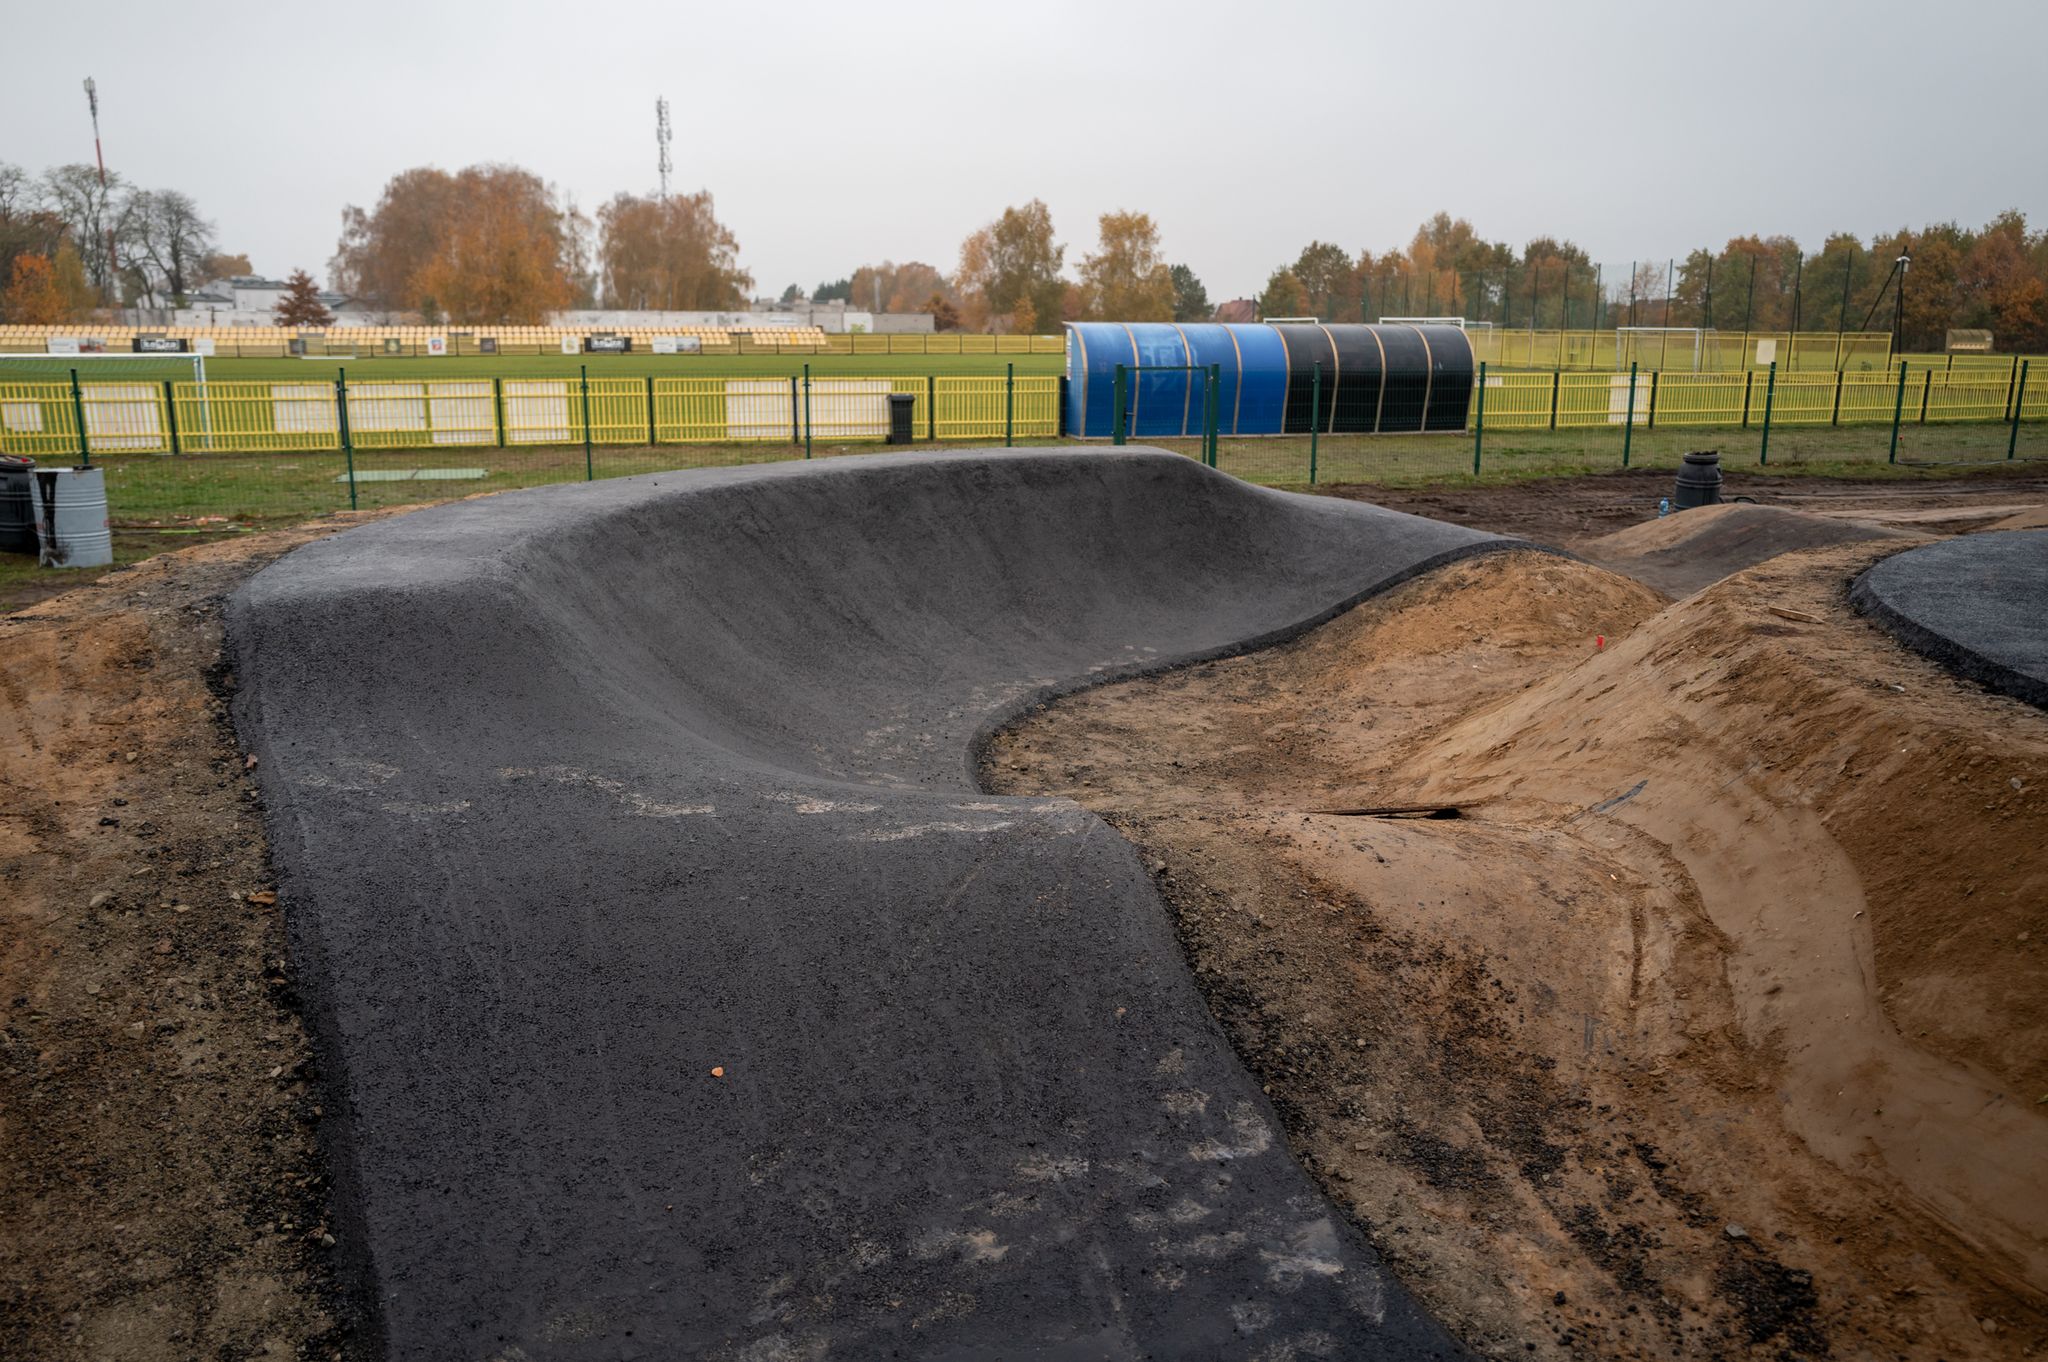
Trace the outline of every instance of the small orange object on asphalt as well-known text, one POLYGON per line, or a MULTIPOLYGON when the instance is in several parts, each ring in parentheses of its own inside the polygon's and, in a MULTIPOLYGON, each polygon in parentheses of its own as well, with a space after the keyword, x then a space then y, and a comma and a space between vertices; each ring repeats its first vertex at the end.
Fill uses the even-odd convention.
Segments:
POLYGON ((722 1066, 713 1067, 710 1071, 711 1076, 715 1078, 722 1078, 725 1072, 722 1066))

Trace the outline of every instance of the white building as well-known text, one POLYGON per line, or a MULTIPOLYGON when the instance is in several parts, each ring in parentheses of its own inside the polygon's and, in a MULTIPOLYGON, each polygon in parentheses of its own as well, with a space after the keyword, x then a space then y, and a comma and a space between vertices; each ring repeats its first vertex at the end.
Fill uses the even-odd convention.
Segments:
MULTIPOLYGON (((239 276, 207 283, 188 296, 185 306, 170 311, 166 325, 180 327, 277 326, 275 308, 289 290, 287 282, 252 276, 239 276)), ((318 295, 321 301, 336 317, 337 324, 370 324, 370 320, 347 296, 325 290, 318 295)))

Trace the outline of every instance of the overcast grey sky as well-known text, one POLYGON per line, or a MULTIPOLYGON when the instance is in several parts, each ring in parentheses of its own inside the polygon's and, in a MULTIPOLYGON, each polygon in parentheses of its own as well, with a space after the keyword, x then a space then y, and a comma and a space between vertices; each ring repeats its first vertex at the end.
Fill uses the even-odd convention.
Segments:
POLYGON ((711 189, 761 293, 814 284, 883 257, 954 267, 961 238, 1009 204, 1044 198, 1074 266, 1094 241, 1096 215, 1120 207, 1151 212, 1169 258, 1191 264, 1217 299, 1251 293, 1313 237, 1376 250, 1405 244, 1422 218, 1442 208, 1515 245, 1544 232, 1574 238, 1618 280, 1630 258, 1661 259, 1751 231, 1792 233, 1813 249, 1828 230, 1876 231, 1955 218, 1973 226, 2008 206, 2048 220, 2043 81, 2048 2, 1710 3, 1168 3, 780 3, 391 4, 101 3, 83 7, 7 1, 0 157, 34 169, 93 157, 82 78, 98 79, 108 165, 141 185, 187 190, 261 273, 326 269, 345 203, 372 205, 388 176, 411 166, 513 161, 572 191, 587 211, 618 190, 655 187, 654 99, 665 93, 675 111, 675 186, 711 189))

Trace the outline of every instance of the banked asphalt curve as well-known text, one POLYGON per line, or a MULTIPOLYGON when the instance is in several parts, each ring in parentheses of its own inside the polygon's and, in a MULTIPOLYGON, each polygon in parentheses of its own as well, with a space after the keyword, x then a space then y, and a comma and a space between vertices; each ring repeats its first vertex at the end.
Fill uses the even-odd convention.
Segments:
POLYGON ((295 970, 318 1058, 341 1268, 378 1351, 392 1359, 1433 1357, 1461 1355, 1291 1158, 1270 1108, 1200 999, 1153 883, 1128 843, 1071 801, 987 796, 974 779, 978 746, 1000 723, 1059 691, 1281 640, 1434 565, 1518 542, 1352 502, 1263 491, 1166 452, 1068 449, 882 455, 637 477, 448 504, 353 529, 295 551, 252 578, 229 604, 238 723, 258 765, 295 970))
POLYGON ((1965 678, 2038 707, 2048 708, 2048 529, 2027 529, 1969 534, 1895 554, 1868 568, 1851 586, 1851 601, 1899 640, 1965 678))

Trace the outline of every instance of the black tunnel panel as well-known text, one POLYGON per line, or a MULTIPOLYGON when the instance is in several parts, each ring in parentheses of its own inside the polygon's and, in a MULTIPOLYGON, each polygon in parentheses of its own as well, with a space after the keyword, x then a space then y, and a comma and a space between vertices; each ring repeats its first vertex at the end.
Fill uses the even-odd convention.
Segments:
POLYGON ((1336 353, 1328 333, 1320 325, 1284 325, 1274 327, 1282 336, 1288 352, 1288 382, 1283 431, 1289 434, 1309 434, 1317 404, 1315 393, 1315 365, 1321 365, 1320 425, 1328 430, 1333 391, 1339 376, 1336 353))
POLYGON ((1325 328, 1334 344, 1341 378, 1333 397, 1326 375, 1324 430, 1341 433, 1369 433, 1376 430, 1384 376, 1381 346, 1369 325, 1333 325, 1325 328))
POLYGON ((1421 431, 1430 394, 1429 349, 1420 333, 1414 327, 1395 325, 1379 327, 1379 339, 1385 349, 1386 376, 1377 429, 1382 432, 1412 432, 1421 431))
POLYGON ((1464 429, 1474 381, 1473 351, 1468 338, 1459 327, 1429 326, 1420 328, 1431 353, 1431 383, 1427 406, 1425 429, 1433 431, 1458 431, 1464 429))

